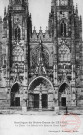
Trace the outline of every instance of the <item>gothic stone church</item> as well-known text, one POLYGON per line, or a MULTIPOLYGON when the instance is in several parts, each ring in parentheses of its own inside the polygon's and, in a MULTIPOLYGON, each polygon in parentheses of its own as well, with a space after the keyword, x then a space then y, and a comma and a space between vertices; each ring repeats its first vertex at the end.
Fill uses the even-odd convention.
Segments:
POLYGON ((3 21, 0 16, 0 59, 1 63, 0 72, 0 108, 18 108, 23 109, 21 108, 26 106, 27 110, 55 110, 58 108, 64 107, 66 106, 71 108, 82 107, 83 105, 83 55, 82 32, 82 20, 81 15, 79 18, 78 12, 78 8, 73 6, 73 0, 51 0, 51 10, 49 14, 48 23, 48 29, 47 26, 44 34, 40 26, 39 34, 37 33, 34 26, 34 30, 32 30, 32 23, 31 14, 29 13, 28 0, 9 0, 8 10, 5 7, 3 21))

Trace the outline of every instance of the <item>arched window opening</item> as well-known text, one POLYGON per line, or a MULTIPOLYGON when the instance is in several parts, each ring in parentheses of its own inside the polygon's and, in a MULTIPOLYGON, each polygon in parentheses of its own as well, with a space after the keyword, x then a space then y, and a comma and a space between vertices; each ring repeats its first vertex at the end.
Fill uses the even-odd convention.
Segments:
POLYGON ((66 25, 64 21, 64 19, 61 24, 61 36, 66 36, 66 25))
POLYGON ((13 60, 15 61, 19 61, 20 62, 24 61, 24 52, 22 48, 18 46, 14 48, 13 51, 13 60))
POLYGON ((59 90, 59 93, 63 93, 68 86, 65 82, 64 84, 62 84, 59 90))
POLYGON ((15 30, 15 38, 17 41, 17 27, 15 30))
POLYGON ((17 28, 15 30, 15 40, 20 40, 20 29, 17 25, 17 28))
POLYGON ((11 106, 20 106, 20 97, 18 96, 19 92, 19 86, 17 82, 16 85, 15 83, 11 90, 11 106))
POLYGON ((70 62, 71 58, 70 50, 69 49, 66 45, 62 45, 59 50, 59 61, 61 62, 65 61, 63 62, 70 62))

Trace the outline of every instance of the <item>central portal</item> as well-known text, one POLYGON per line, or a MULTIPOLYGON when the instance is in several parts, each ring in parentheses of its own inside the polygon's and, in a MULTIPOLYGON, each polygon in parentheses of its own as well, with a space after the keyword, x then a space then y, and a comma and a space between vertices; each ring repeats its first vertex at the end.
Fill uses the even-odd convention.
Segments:
POLYGON ((29 88, 28 99, 29 99, 28 102, 28 108, 31 109, 35 109, 44 110, 47 109, 45 110, 51 109, 49 110, 53 109, 53 104, 54 106, 53 101, 53 88, 50 81, 44 78, 44 77, 40 77, 36 79, 32 81, 32 82, 29 88))
POLYGON ((41 102, 42 108, 47 108, 48 107, 48 98, 47 98, 48 97, 47 94, 43 94, 41 95, 41 99, 40 98, 39 94, 34 94, 34 101, 33 102, 34 102, 33 108, 39 108, 40 105, 40 102, 41 102), (41 100, 41 101, 40 101, 41 100))
POLYGON ((42 108, 48 108, 48 98, 47 94, 42 94, 42 108))

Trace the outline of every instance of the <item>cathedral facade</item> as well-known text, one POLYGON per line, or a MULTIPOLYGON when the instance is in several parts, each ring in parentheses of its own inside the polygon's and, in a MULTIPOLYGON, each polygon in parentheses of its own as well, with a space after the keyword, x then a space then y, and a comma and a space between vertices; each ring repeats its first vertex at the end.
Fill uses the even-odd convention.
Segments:
POLYGON ((0 108, 21 108, 25 107, 29 110, 55 110, 61 107, 69 107, 74 108, 83 106, 83 55, 82 32, 82 18, 78 14, 78 8, 73 6, 73 0, 51 0, 51 12, 49 13, 48 24, 48 29, 47 26, 44 34, 40 26, 39 34, 37 33, 35 27, 32 32, 32 22, 31 15, 29 12, 28 4, 28 0, 9 0, 8 10, 4 9, 4 19, 0 18, 0 49, 1 51, 0 56, 1 65, 0 70, 1 68, 0 86, 0 108))

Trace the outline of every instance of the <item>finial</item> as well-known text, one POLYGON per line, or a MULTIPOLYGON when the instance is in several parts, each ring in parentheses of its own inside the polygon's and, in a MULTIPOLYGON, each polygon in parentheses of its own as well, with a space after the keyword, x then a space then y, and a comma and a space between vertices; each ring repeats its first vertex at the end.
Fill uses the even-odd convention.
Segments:
POLYGON ((64 70, 66 67, 66 65, 64 65, 64 70))
POLYGON ((40 43, 41 45, 42 41, 40 38, 40 43))
POLYGON ((42 30, 42 27, 40 25, 40 30, 42 30))
POLYGON ((77 2, 76 4, 76 8, 78 8, 77 2))
POLYGON ((76 2, 76 13, 78 13, 78 6, 76 2))
POLYGON ((51 1, 51 6, 54 6, 54 0, 51 1))
POLYGON ((42 33, 42 27, 40 26, 39 34, 40 33, 42 33))
POLYGON ((31 18, 31 14, 30 12, 30 16, 31 18))
POLYGON ((36 30, 34 25, 33 32, 34 33, 36 33, 36 30))
POLYGON ((82 21, 82 16, 80 14, 80 21, 82 21))
POLYGON ((34 29, 35 31, 35 27, 34 25, 34 29))
POLYGON ((9 5, 11 5, 11 0, 9 0, 9 5))
POLYGON ((82 28, 82 16, 80 14, 80 22, 82 28))
POLYGON ((40 37, 40 45, 42 43, 41 36, 40 37))
POLYGON ((0 24, 2 21, 2 17, 0 15, 0 24))
POLYGON ((6 14, 6 6, 4 9, 4 17, 6 14))
POLYGON ((46 25, 46 30, 47 32, 48 28, 46 25))

